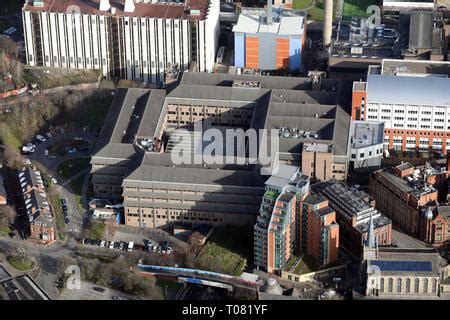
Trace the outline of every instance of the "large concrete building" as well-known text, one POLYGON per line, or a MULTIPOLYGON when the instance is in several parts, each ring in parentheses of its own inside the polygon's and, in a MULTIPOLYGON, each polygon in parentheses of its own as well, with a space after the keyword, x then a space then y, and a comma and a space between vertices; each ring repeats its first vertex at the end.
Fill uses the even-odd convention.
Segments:
POLYGON ((385 128, 385 148, 401 151, 427 151, 432 150, 444 154, 450 150, 450 100, 447 92, 450 85, 450 78, 447 77, 449 64, 445 62, 417 62, 399 61, 390 67, 370 67, 366 82, 354 82, 353 90, 352 113, 352 119, 380 122, 384 122, 385 128))
POLYGON ((133 4, 133 0, 127 0, 128 5, 124 6, 124 0, 114 1, 95 0, 87 2, 80 0, 63 1, 51 0, 27 0, 22 10, 27 65, 81 69, 100 69, 105 77, 117 77, 149 83, 163 83, 166 69, 176 64, 183 70, 187 69, 191 61, 195 63, 198 71, 212 71, 217 46, 219 27, 219 0, 191 0, 171 2, 140 0, 133 4))
MULTIPOLYGON (((92 157, 92 180, 95 197, 124 199, 126 224, 143 227, 154 227, 177 222, 222 224, 220 223, 254 224, 264 191, 264 182, 267 177, 261 175, 259 163, 225 164, 210 165, 202 162, 194 164, 179 164, 174 162, 172 156, 180 142, 180 138, 188 135, 196 141, 202 138, 202 132, 191 131, 196 125, 203 123, 204 129, 215 128, 223 132, 227 129, 280 129, 278 148, 267 153, 274 158, 267 171, 271 175, 274 164, 288 164, 301 167, 304 160, 310 168, 314 160, 302 157, 304 144, 314 143, 327 145, 330 158, 323 166, 332 168, 330 178, 344 180, 347 174, 348 159, 347 154, 348 131, 350 117, 341 106, 339 82, 323 80, 315 92, 310 78, 297 78, 197 73, 185 72, 177 87, 167 93, 163 90, 119 89, 116 93, 92 157)), ((200 141, 202 148, 189 151, 193 154, 204 151, 206 141, 200 141)), ((246 141, 243 148, 246 152, 253 147, 246 141)), ((257 142, 255 147, 261 151, 257 142)))
POLYGON ((238 23, 233 27, 235 47, 235 66, 240 67, 253 68, 263 70, 272 70, 283 69, 291 71, 300 71, 302 68, 302 57, 306 36, 306 16, 303 11, 283 9, 285 7, 276 7, 265 10, 258 8, 243 8, 239 16, 238 23))

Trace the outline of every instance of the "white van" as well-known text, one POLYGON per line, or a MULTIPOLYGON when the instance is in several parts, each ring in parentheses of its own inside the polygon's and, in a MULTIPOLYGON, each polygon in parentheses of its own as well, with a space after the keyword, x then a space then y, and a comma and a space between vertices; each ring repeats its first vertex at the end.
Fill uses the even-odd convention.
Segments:
POLYGON ((132 241, 130 241, 128 245, 127 251, 130 252, 132 251, 134 246, 134 242, 132 241))

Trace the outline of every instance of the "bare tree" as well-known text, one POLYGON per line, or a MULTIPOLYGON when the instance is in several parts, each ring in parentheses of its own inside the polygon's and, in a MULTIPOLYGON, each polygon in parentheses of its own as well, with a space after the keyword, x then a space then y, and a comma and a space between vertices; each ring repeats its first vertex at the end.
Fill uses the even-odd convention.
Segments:
POLYGON ((16 215, 16 213, 13 207, 8 205, 5 205, 0 207, 0 225, 8 227, 12 225, 14 222, 16 215))

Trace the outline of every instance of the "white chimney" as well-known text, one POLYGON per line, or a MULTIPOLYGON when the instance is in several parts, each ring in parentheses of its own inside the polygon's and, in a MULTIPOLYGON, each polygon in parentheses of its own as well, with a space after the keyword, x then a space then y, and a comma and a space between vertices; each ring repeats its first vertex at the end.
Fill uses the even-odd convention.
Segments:
POLYGON ((127 12, 134 12, 135 8, 134 0, 125 0, 125 4, 124 11, 127 12))
POLYGON ((109 11, 111 7, 109 0, 100 0, 100 6, 99 10, 102 11, 109 11))

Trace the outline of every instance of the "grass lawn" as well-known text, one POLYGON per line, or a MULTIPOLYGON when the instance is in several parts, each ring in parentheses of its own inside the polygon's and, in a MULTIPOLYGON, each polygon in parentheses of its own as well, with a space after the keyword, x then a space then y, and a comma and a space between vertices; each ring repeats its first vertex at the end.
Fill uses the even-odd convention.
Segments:
POLYGON ((371 5, 377 4, 377 0, 344 0, 342 19, 346 21, 350 21, 352 16, 362 17, 366 17, 370 16, 370 14, 366 12, 367 8, 371 5))
POLYGON ((166 293, 166 287, 167 289, 167 299, 172 299, 175 295, 182 285, 183 284, 177 283, 179 282, 166 280, 160 278, 156 278, 156 285, 162 289, 164 296, 166 293))
POLYGON ((97 81, 100 70, 91 70, 71 69, 71 70, 60 68, 38 67, 26 67, 22 75, 24 81, 30 84, 37 84, 39 89, 46 89, 70 85, 75 85, 83 83, 91 83, 97 81))
POLYGON ((228 226, 223 227, 217 227, 196 260, 196 264, 198 268, 234 275, 240 275, 245 267, 246 261, 250 260, 251 254, 251 249, 253 246, 253 233, 251 229, 228 226))
MULTIPOLYGON (((70 179, 70 178, 88 168, 89 168, 90 163, 89 165, 90 159, 88 158, 75 158, 62 162, 58 167, 58 171, 61 177, 66 180, 70 179)), ((79 177, 84 177, 84 175, 83 175, 79 177)), ((76 184, 73 186, 77 186, 76 184)), ((76 178, 74 181, 77 180, 76 178)), ((81 184, 82 186, 82 181, 81 184)), ((81 194, 81 189, 80 192, 81 194)))
POLYGON ((65 230, 65 226, 64 217, 60 203, 60 199, 59 194, 55 193, 57 192, 51 192, 49 196, 50 202, 52 207, 52 211, 56 220, 56 224, 58 232, 62 235, 64 230, 65 230))
POLYGON ((91 221, 88 229, 89 231, 89 237, 87 238, 98 240, 103 240, 104 238, 106 226, 103 222, 97 221, 91 221))
POLYGON ((298 10, 304 9, 312 5, 314 0, 293 0, 293 9, 300 9, 298 10))
POLYGON ((26 257, 25 256, 22 260, 20 257, 14 256, 9 256, 6 258, 10 265, 11 265, 18 270, 23 271, 31 269, 34 267, 34 262, 30 259, 26 257))
POLYGON ((8 235, 11 231, 9 227, 5 226, 0 226, 0 234, 8 235))

